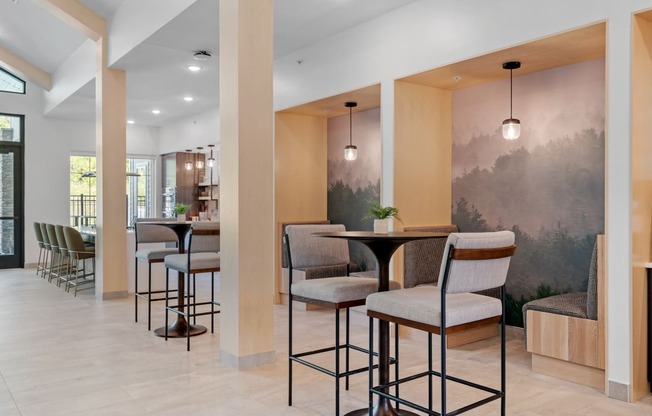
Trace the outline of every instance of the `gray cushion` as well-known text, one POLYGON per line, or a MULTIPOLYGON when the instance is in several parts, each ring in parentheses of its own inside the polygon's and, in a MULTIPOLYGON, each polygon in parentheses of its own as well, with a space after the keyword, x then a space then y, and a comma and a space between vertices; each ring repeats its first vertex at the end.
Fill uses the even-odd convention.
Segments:
MULTIPOLYGON (((292 284, 291 289, 292 295, 317 300, 335 303, 363 300, 370 294, 377 292, 378 286, 378 281, 374 278, 352 277, 334 277, 332 278, 316 279, 297 282, 292 284)), ((390 281, 390 290, 395 290, 400 289, 400 284, 394 281, 390 281)))
MULTIPOLYGON (((374 311, 388 315, 397 317, 438 327, 441 327, 441 293, 438 286, 425 285, 417 287, 395 291, 378 293, 368 296, 366 302, 368 311, 374 311)), ((495 298, 469 293, 446 294, 446 328, 502 315, 501 301, 495 298)))
POLYGON ((323 278, 329 278, 333 277, 346 276, 347 270, 347 264, 342 265, 322 266, 310 267, 301 269, 295 268, 293 270, 301 270, 305 272, 305 279, 307 280, 323 278))
POLYGON ((532 310, 568 316, 580 318, 588 318, 586 309, 587 301, 587 293, 581 292, 575 292, 543 298, 531 301, 525 304, 522 309, 525 318, 527 310, 532 310))
POLYGON ((218 271, 220 268, 220 254, 218 253, 206 252, 208 253, 192 253, 190 256, 190 267, 188 264, 188 253, 180 254, 173 254, 165 257, 165 267, 185 273, 192 273, 196 270, 213 270, 218 271))
POLYGON ((160 261, 164 259, 167 255, 179 253, 177 248, 157 248, 155 249, 144 249, 138 250, 135 254, 136 259, 138 260, 150 262, 155 261, 160 261))
MULTIPOLYGON (((441 238, 435 239, 417 240, 405 244, 404 267, 405 265, 404 286, 408 288, 424 284, 435 283, 437 282, 446 245, 446 240, 441 238)), ((443 225, 439 226, 413 227, 406 227, 404 231, 439 232, 451 233, 460 231, 456 225, 443 225)))

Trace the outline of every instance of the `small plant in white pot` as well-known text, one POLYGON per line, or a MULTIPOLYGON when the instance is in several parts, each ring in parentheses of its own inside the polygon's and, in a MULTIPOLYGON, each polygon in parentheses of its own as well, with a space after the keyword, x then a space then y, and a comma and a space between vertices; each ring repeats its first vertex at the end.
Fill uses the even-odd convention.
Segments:
POLYGON ((186 220, 186 214, 190 207, 190 205, 182 203, 177 203, 174 208, 174 212, 177 216, 178 221, 183 222, 187 221, 186 220))
POLYGON ((400 221, 401 221, 398 215, 398 209, 390 206, 384 207, 377 201, 369 200, 369 213, 362 219, 367 219, 374 218, 374 233, 379 234, 387 234, 389 227, 388 223, 390 218, 395 218, 400 221))

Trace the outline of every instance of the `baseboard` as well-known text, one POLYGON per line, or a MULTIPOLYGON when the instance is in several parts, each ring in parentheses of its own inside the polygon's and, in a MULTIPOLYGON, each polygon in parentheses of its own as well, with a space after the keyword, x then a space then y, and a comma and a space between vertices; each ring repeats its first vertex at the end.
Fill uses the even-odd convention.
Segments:
POLYGON ((630 402, 630 385, 621 383, 609 379, 608 384, 608 397, 622 401, 626 402, 630 402))
POLYGON ((106 292, 102 293, 102 300, 109 300, 120 299, 128 297, 128 292, 129 291, 126 290, 122 291, 106 292))
POLYGON ((225 364, 238 370, 245 370, 258 367, 275 362, 276 360, 276 353, 274 350, 266 352, 244 356, 235 356, 221 349, 220 350, 220 361, 225 364))
POLYGON ((605 385, 605 371, 594 367, 590 367, 533 353, 532 356, 532 371, 586 386, 591 387, 599 391, 604 393, 605 385))

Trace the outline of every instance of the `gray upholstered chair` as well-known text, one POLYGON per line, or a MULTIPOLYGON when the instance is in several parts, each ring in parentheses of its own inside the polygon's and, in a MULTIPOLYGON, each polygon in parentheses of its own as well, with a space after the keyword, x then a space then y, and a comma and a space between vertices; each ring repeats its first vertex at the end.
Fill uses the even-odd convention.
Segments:
MULTIPOLYGON (((179 254, 170 254, 165 257, 164 261, 166 269, 166 293, 169 288, 169 270, 175 270, 184 274, 187 279, 186 289, 186 299, 184 311, 180 310, 179 305, 169 305, 169 295, 165 296, 166 302, 165 339, 168 340, 168 312, 172 312, 185 317, 189 325, 191 317, 195 321, 197 316, 211 315, 211 333, 214 333, 214 315, 221 312, 214 307, 221 305, 215 299, 215 272, 220 272, 220 222, 193 222, 189 235, 187 252, 179 254), (211 273, 211 301, 197 302, 195 279, 195 273, 211 273), (210 311, 198 312, 196 307, 210 306, 210 311), (193 285, 190 291, 191 274, 193 285), (189 301, 193 297, 193 302, 189 301)), ((187 343, 187 351, 190 351, 190 333, 189 329, 186 333, 187 343)), ((184 296, 182 292, 178 292, 178 296, 184 296)))
MULTIPOLYGON (((446 240, 440 238, 412 241, 404 245, 404 288, 410 288, 426 284, 436 284, 441 266, 443 256, 446 246, 446 240)), ((450 233, 459 232, 457 225, 442 225, 440 226, 405 227, 404 231, 437 232, 450 233)))
POLYGON ((69 256, 70 266, 70 273, 75 275, 69 276, 66 285, 66 290, 69 291, 71 286, 75 288, 74 292, 75 298, 78 291, 94 288, 95 278, 95 252, 93 247, 87 247, 79 231, 74 228, 68 226, 64 226, 63 230, 69 256), (91 260, 91 269, 89 272, 86 268, 86 260, 91 260))
MULTIPOLYGON (((428 332, 428 370, 396 381, 391 385, 396 385, 423 377, 429 377, 429 400, 428 407, 388 394, 388 385, 372 387, 369 394, 379 394, 430 415, 457 414, 496 400, 501 399, 501 414, 505 415, 505 293, 504 288, 511 257, 515 251, 514 234, 509 231, 483 233, 451 233, 447 240, 437 286, 426 285, 390 292, 383 292, 370 295, 367 299, 367 308, 370 319, 370 343, 373 343, 373 318, 380 319, 428 332), (432 370, 432 334, 440 334, 442 341, 448 333, 464 330, 475 325, 490 322, 501 322, 501 388, 497 389, 454 377, 448 374, 446 366, 446 342, 440 342, 441 372, 432 370), (447 409, 447 398, 446 389, 447 381, 453 381, 487 392, 489 396, 449 413, 447 409), (432 377, 441 377, 441 412, 433 411, 432 377), (501 288, 501 299, 471 293, 496 287, 501 288)), ((370 386, 374 375, 370 373, 370 386)))
POLYGON ((51 265, 52 251, 50 244, 49 237, 48 239, 47 224, 45 223, 41 223, 39 224, 45 252, 42 269, 42 277, 46 278, 50 272, 51 265))
POLYGON ((166 255, 179 253, 179 248, 168 248, 162 247, 152 248, 150 247, 146 248, 140 247, 140 244, 155 243, 176 243, 178 239, 174 231, 166 227, 153 224, 147 224, 143 222, 176 222, 177 218, 136 218, 134 230, 135 236, 135 257, 134 306, 135 322, 138 322, 138 300, 143 298, 147 303, 147 308, 148 330, 151 330, 151 308, 152 302, 166 300, 160 295, 166 293, 164 290, 158 290, 152 291, 152 264, 159 263, 163 263, 166 255), (148 283, 145 291, 139 290, 139 277, 138 270, 139 262, 145 262, 148 266, 148 283))
POLYGON ((61 287, 61 283, 65 282, 67 284, 68 279, 70 275, 69 258, 69 254, 65 238, 64 230, 62 225, 55 225, 55 230, 58 243, 59 247, 59 257, 57 286, 61 287))
POLYGON ((52 282, 54 278, 58 284, 61 265, 61 254, 59 248, 59 243, 57 238, 55 225, 51 224, 46 224, 46 229, 50 247, 51 253, 51 258, 49 271, 48 282, 52 282))
POLYGON ((41 229, 41 224, 37 222, 33 222, 35 235, 39 248, 39 254, 37 262, 36 272, 37 276, 44 268, 44 265, 46 253, 46 249, 44 244, 43 237, 41 229))
MULTIPOLYGON (((350 307, 361 306, 369 294, 377 292, 378 282, 376 278, 347 276, 350 260, 347 240, 316 237, 311 234, 318 232, 336 232, 347 231, 342 224, 313 224, 311 225, 287 225, 285 239, 288 248, 289 294, 288 308, 289 314, 289 378, 288 405, 292 406, 292 363, 297 362, 334 377, 336 382, 335 395, 335 415, 339 415, 339 387, 341 378, 346 378, 346 390, 349 385, 348 380, 349 376, 361 372, 368 371, 368 367, 349 370, 349 354, 351 349, 368 354, 367 350, 351 344, 349 338, 350 307), (335 346, 297 353, 293 349, 293 301, 302 302, 335 310, 335 346), (339 352, 341 348, 345 350, 345 371, 341 372, 339 353, 335 353, 335 372, 303 359, 308 356, 332 351, 339 352), (340 345, 339 334, 341 309, 346 309, 345 338, 345 345, 340 345), (304 279, 298 281, 294 280, 295 270, 307 271, 304 279), (332 277, 332 269, 343 271, 340 276, 332 277)), ((395 290, 401 288, 397 282, 390 282, 390 289, 395 290)))

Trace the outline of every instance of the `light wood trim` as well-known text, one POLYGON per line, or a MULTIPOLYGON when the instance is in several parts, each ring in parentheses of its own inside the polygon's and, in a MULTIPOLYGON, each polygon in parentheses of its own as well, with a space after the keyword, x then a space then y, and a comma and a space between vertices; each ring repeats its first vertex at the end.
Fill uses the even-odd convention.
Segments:
POLYGON ((349 109, 343 105, 348 101, 356 102, 358 105, 352 109, 353 113, 380 107, 380 84, 375 84, 370 86, 314 101, 304 104, 283 110, 279 113, 285 113, 324 118, 326 119, 349 114, 349 109))
POLYGON ((513 256, 516 250, 516 245, 511 245, 511 246, 487 249, 465 249, 453 248, 451 255, 453 260, 483 260, 498 259, 513 256))
POLYGON ((604 393, 605 379, 605 371, 603 370, 557 359, 537 354, 532 354, 532 371, 539 373, 566 380, 576 383, 594 388, 604 393))
POLYGON ((447 348, 453 348, 486 339, 492 338, 498 336, 500 332, 499 329, 501 325, 493 323, 495 324, 489 324, 474 328, 470 328, 466 330, 446 335, 447 348))
POLYGON ((606 277, 605 250, 605 235, 597 235, 597 257, 597 276, 598 280, 597 284, 598 296, 598 314, 597 339, 598 347, 597 356, 598 368, 606 369, 606 313, 606 290, 607 286, 606 277))
POLYGON ((594 59, 605 57, 606 43, 606 24, 602 22, 596 24, 539 39, 509 48, 486 54, 403 78, 399 80, 449 90, 456 90, 508 78, 510 73, 502 68, 502 63, 508 61, 522 61, 522 67, 514 72, 515 77, 594 59))
POLYGON ((51 75, 33 64, 12 52, 7 49, 0 46, 0 61, 8 71, 15 75, 23 78, 34 83, 47 91, 52 90, 52 84, 51 75))

